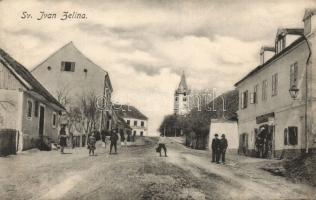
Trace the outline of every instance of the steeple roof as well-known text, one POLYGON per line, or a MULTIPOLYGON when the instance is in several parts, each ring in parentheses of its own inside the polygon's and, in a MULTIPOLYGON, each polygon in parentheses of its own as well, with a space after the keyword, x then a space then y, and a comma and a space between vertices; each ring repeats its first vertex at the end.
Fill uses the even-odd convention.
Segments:
POLYGON ((181 80, 178 87, 177 92, 183 92, 188 91, 188 87, 186 81, 185 73, 183 72, 181 76, 181 80))

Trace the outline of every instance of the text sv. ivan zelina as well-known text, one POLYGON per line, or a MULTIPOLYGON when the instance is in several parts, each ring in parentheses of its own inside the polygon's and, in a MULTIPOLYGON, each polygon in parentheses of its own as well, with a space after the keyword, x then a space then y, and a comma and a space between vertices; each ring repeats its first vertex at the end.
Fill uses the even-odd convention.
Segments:
MULTIPOLYGON (((61 20, 76 19, 87 19, 87 15, 84 13, 80 13, 75 11, 71 12, 67 11, 64 11, 59 19, 61 20)), ((56 19, 58 18, 58 14, 56 13, 41 11, 39 12, 39 16, 36 17, 37 20, 45 20, 56 19)), ((31 19, 33 18, 32 14, 26 11, 25 10, 22 14, 21 18, 24 19, 31 19)))

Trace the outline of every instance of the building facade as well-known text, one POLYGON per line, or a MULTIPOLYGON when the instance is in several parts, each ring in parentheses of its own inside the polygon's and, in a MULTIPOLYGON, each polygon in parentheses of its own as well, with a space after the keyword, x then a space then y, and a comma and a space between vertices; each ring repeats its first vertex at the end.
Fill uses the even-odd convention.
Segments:
POLYGON ((316 62, 316 40, 315 36, 316 30, 316 10, 306 10, 304 18, 304 28, 300 29, 279 29, 276 36, 274 47, 261 49, 261 64, 253 70, 241 80, 235 84, 239 92, 238 130, 239 136, 239 153, 268 158, 290 156, 304 152, 310 151, 316 149, 316 67, 314 66, 316 62), (264 57, 265 49, 270 52, 273 51, 274 55, 267 61, 264 57), (290 44, 286 44, 286 40, 289 35, 297 36, 296 40, 290 44))
POLYGON ((65 110, 63 106, 36 80, 26 68, 16 61, 9 55, 4 50, 0 49, 0 129, 10 129, 16 131, 16 150, 19 151, 25 150, 36 147, 44 147, 45 144, 48 149, 50 143, 58 143, 59 121, 59 114, 65 110))
POLYGON ((190 91, 187 85, 186 81, 185 74, 183 73, 178 87, 174 94, 174 114, 179 115, 184 115, 188 114, 190 110, 189 103, 188 104, 189 100, 190 91))
MULTIPOLYGON (((101 111, 105 106, 103 105, 109 105, 107 108, 111 108, 111 95, 113 90, 108 72, 101 68, 80 52, 72 42, 70 42, 54 53, 34 68, 31 71, 34 76, 53 94, 56 99, 64 105, 69 113, 70 113, 77 108, 82 111, 82 106, 83 100, 88 100, 92 97, 95 99, 101 113, 99 118, 93 129, 103 130, 104 129, 110 130, 115 123, 112 116, 113 112, 111 110, 107 109, 107 111, 101 111)), ((71 123, 68 127, 69 132, 78 137, 79 135, 83 134, 83 130, 76 124, 71 123)))
POLYGON ((117 104, 113 106, 115 108, 113 108, 116 112, 118 116, 124 119, 126 123, 132 130, 132 135, 136 136, 148 136, 148 118, 143 114, 136 108, 134 106, 126 105, 119 105, 117 104))

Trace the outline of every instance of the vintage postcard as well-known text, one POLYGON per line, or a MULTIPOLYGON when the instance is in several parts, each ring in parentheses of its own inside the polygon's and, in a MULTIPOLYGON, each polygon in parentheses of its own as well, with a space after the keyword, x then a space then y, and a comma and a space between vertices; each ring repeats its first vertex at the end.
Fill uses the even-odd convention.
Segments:
POLYGON ((74 199, 107 200, 240 200, 316 199, 316 0, 93 0, 0 0, 0 200, 70 200, 74 199))

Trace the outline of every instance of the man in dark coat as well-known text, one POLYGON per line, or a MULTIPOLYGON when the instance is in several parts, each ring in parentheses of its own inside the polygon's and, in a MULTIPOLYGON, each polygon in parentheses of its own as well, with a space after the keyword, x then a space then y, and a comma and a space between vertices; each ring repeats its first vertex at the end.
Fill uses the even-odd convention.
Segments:
POLYGON ((215 134, 215 138, 212 141, 212 162, 214 162, 219 163, 220 151, 220 140, 218 138, 218 134, 215 134))
POLYGON ((228 142, 225 136, 225 134, 222 134, 220 142, 220 151, 222 163, 225 164, 225 156, 228 145, 228 142))
POLYGON ((110 137, 111 144, 110 145, 110 155, 112 152, 113 145, 115 149, 115 155, 117 152, 117 143, 118 137, 116 129, 113 129, 110 137))

